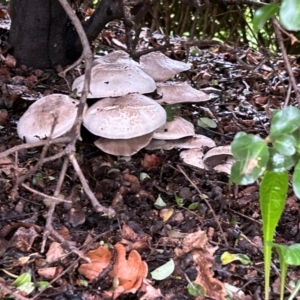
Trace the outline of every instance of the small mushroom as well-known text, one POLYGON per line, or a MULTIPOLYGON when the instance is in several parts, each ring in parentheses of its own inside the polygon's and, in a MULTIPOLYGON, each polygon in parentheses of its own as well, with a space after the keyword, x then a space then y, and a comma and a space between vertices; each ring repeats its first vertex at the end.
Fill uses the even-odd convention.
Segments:
POLYGON ((204 163, 209 166, 211 167, 215 167, 215 166, 223 163, 226 162, 226 161, 228 157, 232 157, 231 146, 219 146, 221 147, 216 147, 211 149, 207 152, 203 158, 204 163))
POLYGON ((193 124, 186 120, 180 117, 175 117, 173 121, 169 121, 157 129, 155 131, 153 137, 155 139, 170 140, 175 139, 179 139, 184 137, 191 136, 195 135, 194 127, 193 124))
POLYGON ((41 98, 31 105, 19 120, 17 127, 18 136, 22 139, 25 139, 27 143, 32 143, 48 137, 50 135, 56 116, 56 122, 52 136, 53 139, 60 136, 71 130, 76 118, 79 101, 71 98, 69 96, 60 94, 53 94, 41 98))
POLYGON ((200 149, 187 149, 189 150, 185 150, 180 153, 180 157, 184 162, 188 164, 196 167, 203 171, 207 168, 206 167, 203 161, 203 151, 200 149))
POLYGON ((196 135, 179 139, 175 140, 164 140, 152 139, 150 143, 144 148, 147 150, 170 150, 174 148, 175 147, 181 149, 192 149, 197 148, 201 149, 205 147, 211 148, 216 146, 215 142, 211 139, 205 136, 196 134, 196 135))
MULTIPOLYGON (((118 97, 126 95, 130 93, 139 93, 143 94, 152 92, 156 89, 156 85, 153 79, 138 67, 133 64, 123 63, 104 63, 102 64, 96 64, 92 69, 91 74, 90 93, 88 94, 88 98, 118 97)), ((72 90, 77 90, 77 95, 80 96, 82 91, 84 79, 84 75, 81 75, 73 81, 72 90)))
POLYGON ((186 63, 170 59, 165 55, 160 52, 151 52, 151 53, 141 56, 140 61, 140 66, 143 71, 153 78, 157 82, 166 80, 181 72, 186 71, 190 69, 190 65, 186 63))
POLYGON ((193 88, 187 84, 167 82, 165 83, 158 83, 157 86, 157 93, 162 95, 162 98, 156 101, 162 105, 168 104, 169 105, 183 103, 191 103, 202 102, 210 100, 210 96, 201 91, 198 90, 193 88))

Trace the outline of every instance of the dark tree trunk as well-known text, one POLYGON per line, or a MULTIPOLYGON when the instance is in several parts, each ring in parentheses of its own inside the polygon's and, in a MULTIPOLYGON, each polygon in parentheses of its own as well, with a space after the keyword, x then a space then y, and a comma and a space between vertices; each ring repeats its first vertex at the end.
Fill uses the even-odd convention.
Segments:
MULTIPOLYGON (((58 0, 10 0, 11 21, 12 20, 9 40, 11 47, 11 53, 16 59, 18 65, 23 64, 30 67, 44 69, 53 68, 59 65, 65 66, 72 63, 80 56, 81 50, 81 45, 77 33, 68 18, 58 0)), ((106 24, 112 20, 120 18, 123 16, 120 0, 102 0, 98 6, 95 12, 91 17, 84 25, 89 41, 94 40, 106 24)))

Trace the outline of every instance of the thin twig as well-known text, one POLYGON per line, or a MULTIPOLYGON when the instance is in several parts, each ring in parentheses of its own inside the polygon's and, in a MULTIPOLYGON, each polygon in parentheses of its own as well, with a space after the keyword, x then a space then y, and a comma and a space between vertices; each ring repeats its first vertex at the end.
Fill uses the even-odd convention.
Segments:
POLYGON ((115 215, 115 211, 111 207, 107 208, 99 204, 99 203, 96 197, 95 197, 88 184, 87 181, 84 176, 76 159, 74 154, 71 154, 70 157, 70 162, 72 163, 73 167, 77 174, 81 182, 83 188, 85 192, 88 196, 89 197, 94 208, 97 212, 102 212, 106 214, 110 217, 114 216, 115 215))

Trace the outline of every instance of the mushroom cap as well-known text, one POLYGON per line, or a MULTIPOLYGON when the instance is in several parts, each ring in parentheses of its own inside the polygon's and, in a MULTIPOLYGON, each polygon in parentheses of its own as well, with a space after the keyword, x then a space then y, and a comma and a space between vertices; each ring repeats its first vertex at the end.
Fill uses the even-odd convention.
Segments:
POLYGON ((157 129, 155 131, 153 137, 155 139, 171 140, 175 139, 179 139, 184 137, 191 136, 195 135, 195 133, 193 124, 186 120, 180 117, 175 117, 173 121, 169 121, 157 129))
POLYGON ((128 139, 114 139, 100 138, 93 143, 104 152, 110 154, 120 156, 118 155, 125 156, 130 156, 136 153, 141 149, 145 147, 150 141, 152 138, 153 134, 151 131, 151 133, 144 135, 128 139))
POLYGON ((60 94, 52 94, 39 99, 29 107, 20 119, 17 125, 17 131, 18 135, 22 140, 24 137, 27 143, 33 143, 49 136, 54 122, 55 116, 57 116, 57 122, 53 131, 52 138, 58 137, 64 134, 72 128, 76 118, 79 101, 71 98, 69 96, 60 94))
POLYGON ((196 135, 184 138, 181 139, 177 141, 175 147, 178 148, 190 149, 207 147, 210 148, 215 147, 216 145, 214 141, 208 137, 201 135, 196 134, 196 135))
MULTIPOLYGON (((117 97, 132 93, 151 93, 156 89, 156 85, 153 79, 139 68, 133 64, 123 63, 105 63, 101 64, 96 64, 91 71, 91 76, 90 91, 87 97, 90 98, 117 97)), ((77 89, 77 95, 80 96, 82 91, 84 79, 84 75, 81 75, 73 81, 72 90, 77 89)))
POLYGON ((232 157, 231 147, 230 145, 228 146, 222 146, 213 148, 208 151, 203 158, 204 163, 211 167, 215 167, 215 166, 223 163, 227 161, 227 159, 232 157))
POLYGON ((200 149, 194 148, 196 149, 191 149, 185 150, 180 153, 180 158, 186 163, 193 166, 200 168, 201 170, 205 170, 206 168, 206 167, 203 161, 203 151, 200 149))
POLYGON ((144 135, 154 131, 154 130, 163 125, 166 121, 166 112, 162 107, 153 100, 145 96, 138 94, 130 94, 125 96, 117 98, 106 98, 97 102, 89 108, 83 121, 84 126, 91 132, 96 135, 99 136, 112 139, 129 139, 135 137, 144 135))
POLYGON ((162 94, 162 98, 156 101, 162 105, 165 104, 189 103, 202 102, 210 100, 210 96, 203 92, 193 88, 187 84, 168 82, 164 83, 158 83, 157 86, 157 93, 162 94))
POLYGON ((123 63, 132 64, 139 67, 139 63, 135 62, 129 55, 127 52, 121 50, 117 50, 102 56, 96 56, 94 60, 93 61, 93 66, 97 65, 98 64, 117 63, 123 63))
POLYGON ((226 161, 223 163, 215 166, 214 169, 215 170, 218 172, 228 173, 226 174, 230 175, 232 166, 234 162, 234 161, 233 157, 227 157, 226 161))
POLYGON ((165 55, 158 51, 156 52, 152 52, 148 54, 144 55, 140 57, 140 68, 146 73, 150 76, 156 81, 164 81, 170 78, 179 73, 190 69, 190 64, 185 63, 180 61, 173 60, 169 58, 165 55))
POLYGON ((174 148, 174 147, 184 149, 188 149, 201 148, 206 147, 211 148, 216 146, 215 142, 211 139, 205 136, 196 134, 196 135, 183 138, 174 140, 164 140, 152 139, 149 144, 144 148, 147 150, 170 150, 174 148))

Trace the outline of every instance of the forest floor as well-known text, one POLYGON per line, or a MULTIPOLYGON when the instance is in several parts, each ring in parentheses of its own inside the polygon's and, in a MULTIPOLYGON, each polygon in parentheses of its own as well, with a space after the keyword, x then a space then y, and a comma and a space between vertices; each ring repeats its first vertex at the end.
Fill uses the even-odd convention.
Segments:
MULTIPOLYGON (((36 192, 53 195, 63 163, 62 158, 46 163, 24 182, 32 191, 20 186, 17 193, 11 194, 17 178, 40 160, 41 148, 24 149, 0 161, 0 287, 7 287, 7 291, 0 292, 0 299, 20 285, 12 282, 22 274, 31 274, 25 281, 33 289, 30 293, 26 290, 14 296, 19 299, 111 299, 111 286, 119 287, 110 275, 116 264, 126 280, 139 281, 136 271, 147 264, 148 275, 137 292, 133 284, 129 288, 117 289, 118 299, 224 299, 227 291, 236 288, 230 299, 263 299, 264 283, 261 222, 258 199, 258 185, 240 186, 229 186, 229 175, 212 169, 204 172, 181 161, 180 149, 148 151, 142 149, 128 161, 104 153, 93 145, 94 137, 82 129, 83 141, 77 144, 76 155, 83 173, 87 179, 91 189, 101 204, 107 207, 113 205, 117 216, 110 218, 94 211, 73 168, 69 167, 61 192, 67 201, 56 205, 52 220, 54 229, 77 248, 91 258, 91 250, 98 249, 102 254, 86 268, 92 273, 98 270, 96 264, 107 263, 102 273, 94 277, 81 267, 86 262, 70 251, 65 244, 57 242, 54 236, 50 236, 42 248, 43 234, 49 202, 36 192), (246 255, 250 263, 244 264, 239 260, 222 265, 221 255, 226 252, 246 255), (52 283, 42 293, 38 287, 44 282, 52 283), (160 272, 160 277, 150 273, 168 262, 160 272), (125 261, 123 246, 131 253, 125 261), (159 196, 164 202, 164 208, 156 202, 159 196), (206 292, 206 298, 201 296, 201 285, 206 292), (207 205, 208 201, 214 212, 207 205)), ((272 111, 282 108, 286 100, 289 81, 282 58, 265 51, 261 53, 247 48, 232 48, 220 44, 200 49, 195 46, 195 55, 188 58, 192 65, 191 70, 175 77, 175 81, 185 81, 211 95, 211 100, 204 103, 180 105, 180 115, 194 124, 196 133, 211 137, 218 146, 230 145, 236 133, 242 131, 267 137, 269 128, 269 122, 272 111), (198 121, 202 116, 215 121, 217 128, 201 127, 198 121)), ((66 81, 52 72, 11 67, 2 61, 0 71, 1 94, 0 103, 0 153, 21 143, 16 131, 16 124, 33 100, 52 93, 70 94, 70 90, 66 81)), ((290 189, 285 209, 276 232, 275 242, 286 244, 299 242, 299 202, 290 189)), ((271 271, 271 299, 279 299, 278 259, 274 256, 274 266, 271 271)), ((167 55, 184 60, 188 52, 179 43, 174 52, 166 51, 167 55)), ((300 274, 299 268, 290 268, 287 282, 296 281, 300 274)), ((299 60, 290 57, 296 77, 299 81, 299 60)), ((57 154, 62 148, 52 146, 46 156, 57 154)), ((73 70, 66 78, 70 84, 78 74, 73 70)))

